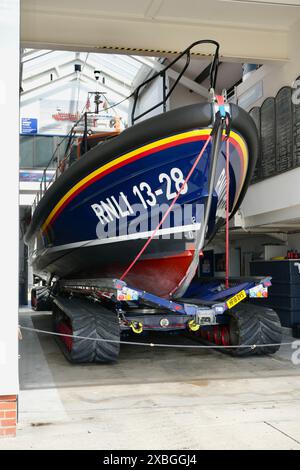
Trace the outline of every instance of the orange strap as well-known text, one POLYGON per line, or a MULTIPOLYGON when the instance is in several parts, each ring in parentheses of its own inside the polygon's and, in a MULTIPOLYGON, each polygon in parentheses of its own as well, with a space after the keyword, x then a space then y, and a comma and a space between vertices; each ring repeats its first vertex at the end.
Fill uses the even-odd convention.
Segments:
MULTIPOLYGON (((225 287, 229 289, 229 257, 230 259, 229 250, 229 204, 230 190, 229 192, 230 184, 230 142, 228 137, 226 140, 226 198, 225 221, 225 287)), ((221 109, 221 116, 223 113, 226 117, 224 106, 224 97, 221 95, 217 95, 216 100, 218 105, 221 109)))
POLYGON ((225 243, 225 262, 226 266, 225 271, 225 287, 229 289, 229 198, 230 194, 229 190, 230 184, 230 142, 228 138, 226 141, 226 214, 225 218, 226 220, 225 231, 226 235, 225 238, 226 238, 225 243))

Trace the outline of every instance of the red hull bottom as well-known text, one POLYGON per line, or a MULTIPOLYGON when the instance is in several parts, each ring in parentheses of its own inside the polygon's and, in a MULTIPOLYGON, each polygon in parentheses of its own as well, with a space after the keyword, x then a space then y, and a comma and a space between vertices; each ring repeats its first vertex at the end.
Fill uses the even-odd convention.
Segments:
MULTIPOLYGON (((192 261, 194 252, 191 250, 187 250, 183 252, 159 258, 140 259, 124 279, 125 283, 126 281, 130 286, 164 297, 168 297, 177 287, 185 276, 192 261)), ((104 272, 105 276, 120 278, 127 267, 126 265, 123 270, 115 266, 104 272)))

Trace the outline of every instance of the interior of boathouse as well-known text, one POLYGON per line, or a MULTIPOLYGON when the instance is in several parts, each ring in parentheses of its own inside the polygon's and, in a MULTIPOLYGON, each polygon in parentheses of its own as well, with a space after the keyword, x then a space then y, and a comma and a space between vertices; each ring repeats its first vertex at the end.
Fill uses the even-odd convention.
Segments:
POLYGON ((224 0, 115 0, 112 4, 99 0, 73 1, 0 0, 0 55, 4 65, 0 80, 0 121, 4 134, 5 175, 0 191, 5 207, 5 223, 1 232, 4 260, 1 272, 4 305, 0 317, 0 450, 85 450, 134 452, 159 449, 173 452, 211 450, 300 450, 300 379, 300 61, 300 1, 224 0))

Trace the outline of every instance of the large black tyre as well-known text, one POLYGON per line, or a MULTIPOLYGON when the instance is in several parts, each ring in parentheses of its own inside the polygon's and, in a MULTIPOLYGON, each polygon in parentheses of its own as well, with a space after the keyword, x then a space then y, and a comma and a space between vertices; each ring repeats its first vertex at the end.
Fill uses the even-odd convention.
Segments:
POLYGON ((259 347, 251 348, 252 347, 234 348, 230 350, 231 355, 236 356, 245 356, 273 354, 279 350, 282 337, 282 330, 280 321, 276 312, 269 308, 252 304, 244 303, 231 310, 230 315, 230 341, 232 345, 259 345, 259 347), (273 344, 270 346, 262 346, 262 345, 273 344))
POLYGON ((53 311, 53 325, 54 331, 59 331, 59 325, 63 322, 68 323, 72 335, 90 338, 90 339, 73 338, 71 349, 67 347, 61 337, 57 337, 60 346, 64 354, 71 363, 89 363, 93 362, 102 363, 113 362, 118 359, 120 348, 120 328, 118 318, 114 312, 107 309, 98 303, 93 303, 89 300, 78 298, 67 298, 59 297, 54 300, 53 311), (104 340, 111 340, 114 342, 108 342, 104 340))
POLYGON ((47 311, 52 310, 52 308, 53 300, 48 288, 45 286, 40 286, 32 288, 31 293, 31 306, 33 310, 38 311, 47 311))

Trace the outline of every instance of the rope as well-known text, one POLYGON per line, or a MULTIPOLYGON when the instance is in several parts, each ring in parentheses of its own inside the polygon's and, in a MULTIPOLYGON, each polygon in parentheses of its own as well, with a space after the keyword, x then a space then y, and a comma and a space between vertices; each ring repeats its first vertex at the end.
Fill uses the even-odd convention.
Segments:
MULTIPOLYGON (((225 138, 226 142, 226 160, 225 164, 226 172, 226 197, 225 220, 225 277, 225 286, 227 290, 229 287, 229 208, 230 186, 230 155, 229 134, 229 130, 228 132, 225 138)), ((225 105, 224 97, 221 95, 217 95, 216 98, 218 106, 224 108, 224 103, 225 105)), ((226 118, 226 129, 229 129, 229 125, 228 116, 226 118)), ((225 110, 223 109, 224 114, 225 110)))
POLYGON ((58 333, 50 331, 27 327, 19 325, 19 329, 28 331, 56 336, 68 337, 74 339, 80 339, 100 342, 113 343, 132 345, 146 347, 144 346, 154 347, 186 349, 237 349, 248 348, 255 349, 261 347, 284 346, 293 345, 295 341, 291 342, 273 343, 266 344, 232 345, 228 346, 218 345, 178 345, 162 343, 150 343, 130 341, 119 340, 115 340, 100 338, 96 338, 86 337, 78 335, 73 335, 62 333, 58 333))
POLYGON ((152 233, 142 248, 131 263, 124 272, 120 278, 120 280, 124 280, 124 279, 128 274, 134 266, 149 245, 164 222, 172 209, 189 180, 195 169, 198 163, 205 151, 208 145, 211 140, 211 134, 206 141, 205 145, 204 145, 195 161, 188 174, 182 185, 161 220, 152 233))

